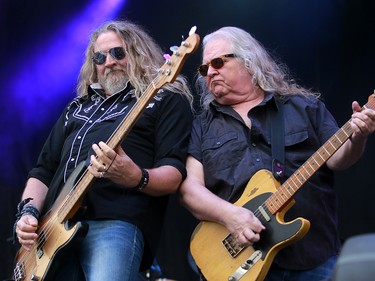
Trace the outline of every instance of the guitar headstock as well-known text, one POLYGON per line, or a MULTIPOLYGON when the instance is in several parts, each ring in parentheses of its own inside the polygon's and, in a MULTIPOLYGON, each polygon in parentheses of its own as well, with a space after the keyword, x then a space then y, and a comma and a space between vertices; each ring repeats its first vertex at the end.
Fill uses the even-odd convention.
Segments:
POLYGON ((195 52, 199 45, 200 39, 199 35, 195 33, 196 29, 195 26, 190 30, 188 39, 182 41, 179 47, 175 46, 170 48, 173 53, 172 56, 168 55, 163 55, 166 61, 161 67, 159 71, 160 81, 161 85, 156 86, 159 88, 166 83, 170 83, 174 81, 178 75, 186 59, 189 54, 195 52))

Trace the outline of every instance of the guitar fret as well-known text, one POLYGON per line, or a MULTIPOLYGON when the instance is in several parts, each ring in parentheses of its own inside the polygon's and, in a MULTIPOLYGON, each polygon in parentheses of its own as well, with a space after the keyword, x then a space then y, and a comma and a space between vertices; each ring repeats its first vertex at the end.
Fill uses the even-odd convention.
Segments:
POLYGON ((286 196, 285 192, 281 191, 279 192, 283 200, 285 200, 283 199, 287 197, 286 196))
MULTIPOLYGON (((290 179, 290 184, 293 188, 293 193, 295 193, 296 189, 295 187, 299 186, 295 183, 294 179, 295 181, 295 175, 296 177, 295 173, 290 179)), ((298 170, 297 171, 298 173, 298 170)))
POLYGON ((317 167, 317 164, 314 158, 311 158, 309 162, 308 160, 308 162, 312 170, 315 172, 319 167, 317 167))
POLYGON ((293 193, 290 192, 290 188, 289 188, 285 185, 283 185, 275 192, 273 196, 272 196, 265 202, 265 206, 269 209, 271 213, 275 213, 280 206, 282 206, 290 197, 293 193), (275 201, 274 198, 275 197, 279 198, 277 206, 275 201), (286 192, 289 194, 288 196, 286 193, 286 192))
POLYGON ((332 141, 328 141, 326 144, 326 146, 330 145, 330 147, 327 147, 326 149, 331 155, 334 151, 335 153, 336 147, 333 143, 332 141))
MULTIPOLYGON (((346 138, 349 138, 353 132, 353 130, 351 126, 350 122, 347 123, 347 128, 343 128, 343 133, 344 133, 346 138)), ((375 109, 371 109, 374 110, 375 110, 375 109)))
POLYGON ((308 162, 306 162, 306 167, 304 167, 304 170, 307 175, 308 176, 304 179, 306 180, 311 177, 313 171, 314 172, 314 170, 313 170, 311 164, 308 162))
POLYGON ((319 156, 320 159, 316 159, 316 161, 320 167, 324 162, 325 158, 323 157, 324 155, 324 151, 322 154, 320 153, 321 149, 319 149, 315 154, 315 156, 319 156))
POLYGON ((292 180, 294 179, 290 178, 291 179, 287 181, 288 187, 289 185, 289 190, 291 190, 291 194, 294 195, 295 191, 294 184, 293 186, 293 181, 292 180))
POLYGON ((310 178, 311 174, 308 169, 308 167, 301 167, 301 171, 303 171, 303 176, 304 174, 303 178, 304 176, 304 181, 305 181, 309 180, 307 179, 310 178))
POLYGON ((304 169, 300 169, 301 171, 301 173, 300 174, 303 179, 303 182, 307 181, 306 180, 306 176, 305 178, 303 171, 304 173, 304 169))
POLYGON ((335 138, 334 139, 329 141, 328 143, 332 145, 336 150, 342 143, 340 140, 341 139, 335 138))
MULTIPOLYGON (((290 192, 290 186, 288 184, 285 184, 285 188, 284 188, 289 194, 289 196, 293 195, 293 192, 290 192), (286 186, 288 185, 288 187, 286 186)), ((282 188, 284 186, 283 184, 282 188)))
POLYGON ((273 203, 272 205, 278 207, 278 209, 281 205, 276 203, 278 203, 278 197, 276 192, 274 196, 273 197, 275 198, 272 199, 273 203))
POLYGON ((300 183, 299 184, 303 183, 303 181, 300 181, 301 174, 300 171, 299 173, 300 169, 298 169, 296 175, 295 176, 296 180, 300 183))
MULTIPOLYGON (((329 147, 325 146, 323 146, 321 150, 325 150, 323 151, 322 152, 323 157, 324 156, 328 154, 330 157, 331 154, 329 150, 329 147)), ((329 141, 327 144, 331 144, 329 141)), ((327 158, 325 157, 324 157, 325 159, 327 158)))

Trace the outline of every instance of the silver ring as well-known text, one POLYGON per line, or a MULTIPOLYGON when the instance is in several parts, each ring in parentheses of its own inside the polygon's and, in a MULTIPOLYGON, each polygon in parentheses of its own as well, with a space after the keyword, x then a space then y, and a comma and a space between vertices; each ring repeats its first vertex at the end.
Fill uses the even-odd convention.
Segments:
POLYGON ((105 174, 105 172, 103 171, 101 172, 100 173, 100 178, 103 178, 105 174))

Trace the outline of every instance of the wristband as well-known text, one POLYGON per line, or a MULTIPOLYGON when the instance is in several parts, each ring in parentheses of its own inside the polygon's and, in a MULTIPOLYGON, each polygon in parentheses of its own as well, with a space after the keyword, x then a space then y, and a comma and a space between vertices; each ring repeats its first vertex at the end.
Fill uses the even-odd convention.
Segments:
POLYGON ((38 221, 40 216, 38 209, 34 206, 30 204, 28 205, 26 205, 22 210, 20 214, 20 216, 19 218, 23 216, 24 215, 30 215, 34 216, 38 221))
POLYGON ((143 190, 147 185, 149 181, 149 174, 147 170, 142 168, 141 170, 142 174, 141 180, 140 181, 138 185, 131 189, 133 189, 139 191, 143 190))
POLYGON ((17 209, 16 220, 18 221, 23 215, 28 214, 34 216, 38 221, 40 216, 38 209, 35 206, 31 204, 27 205, 33 198, 27 198, 23 200, 18 204, 17 209))
POLYGON ((27 198, 23 200, 18 204, 17 209, 16 220, 13 227, 13 243, 15 243, 16 239, 16 225, 19 220, 22 216, 27 214, 30 215, 34 216, 37 220, 39 220, 40 214, 38 210, 35 206, 31 204, 27 205, 33 198, 27 198))

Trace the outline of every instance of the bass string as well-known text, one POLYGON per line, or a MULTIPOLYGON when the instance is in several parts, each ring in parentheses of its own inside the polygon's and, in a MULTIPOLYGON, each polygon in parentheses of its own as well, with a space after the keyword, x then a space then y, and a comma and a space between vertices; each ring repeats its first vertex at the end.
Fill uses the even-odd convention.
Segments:
MULTIPOLYGON (((57 220, 57 216, 53 216, 55 217, 50 221, 46 223, 44 227, 41 228, 38 235, 39 235, 35 242, 32 246, 29 251, 23 249, 25 252, 17 263, 17 264, 14 270, 15 277, 15 281, 19 279, 16 279, 16 274, 17 274, 25 269, 28 271, 35 269, 36 265, 34 261, 38 258, 38 249, 42 247, 45 242, 49 237, 52 230, 54 224, 57 220)), ((21 272, 21 273, 23 277, 24 272, 21 272)))

